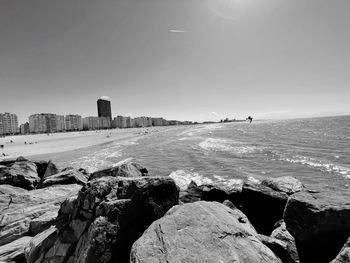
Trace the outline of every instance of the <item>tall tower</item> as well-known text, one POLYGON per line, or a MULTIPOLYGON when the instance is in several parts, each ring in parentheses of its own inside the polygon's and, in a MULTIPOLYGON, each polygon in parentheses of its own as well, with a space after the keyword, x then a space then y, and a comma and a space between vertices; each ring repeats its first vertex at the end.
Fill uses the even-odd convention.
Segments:
POLYGON ((109 97, 105 96, 101 96, 97 101, 98 117, 105 117, 109 118, 110 122, 112 120, 111 105, 111 103, 109 97))

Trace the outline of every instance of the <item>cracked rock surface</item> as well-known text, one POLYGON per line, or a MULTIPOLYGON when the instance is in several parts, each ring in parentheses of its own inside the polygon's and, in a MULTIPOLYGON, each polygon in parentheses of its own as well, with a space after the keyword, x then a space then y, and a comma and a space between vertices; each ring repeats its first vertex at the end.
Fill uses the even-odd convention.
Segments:
POLYGON ((237 209, 232 209, 222 204, 215 202, 210 202, 201 201, 173 207, 164 217, 154 222, 134 244, 131 251, 130 258, 130 262, 136 263, 149 262, 219 262, 223 263, 234 262, 261 262, 278 263, 283 262, 276 255, 259 240, 257 232, 243 213, 237 209))

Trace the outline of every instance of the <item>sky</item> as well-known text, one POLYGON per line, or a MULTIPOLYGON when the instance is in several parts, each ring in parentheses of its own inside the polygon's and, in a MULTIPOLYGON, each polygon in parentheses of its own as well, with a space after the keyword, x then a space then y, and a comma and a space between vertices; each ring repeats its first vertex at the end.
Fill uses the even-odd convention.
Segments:
POLYGON ((112 115, 164 117, 168 119, 201 121, 225 118, 244 118, 250 115, 256 118, 288 118, 342 115, 350 114, 350 0, 133 0, 0 0, 0 112, 11 112, 17 114, 21 123, 27 121, 29 115, 34 113, 79 114, 83 116, 97 116, 96 100, 103 95, 111 97, 112 115))

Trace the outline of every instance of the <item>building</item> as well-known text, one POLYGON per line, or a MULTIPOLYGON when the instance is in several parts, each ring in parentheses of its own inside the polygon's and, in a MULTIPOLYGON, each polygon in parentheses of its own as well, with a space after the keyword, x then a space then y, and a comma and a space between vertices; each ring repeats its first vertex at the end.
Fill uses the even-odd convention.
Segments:
POLYGON ((18 120, 18 118, 16 114, 6 113, 0 113, 0 135, 6 135, 15 134, 19 133, 18 120))
POLYGON ((25 123, 20 125, 20 134, 25 135, 25 134, 29 134, 30 133, 29 126, 29 122, 27 122, 25 123))
POLYGON ((113 121, 113 127, 116 128, 127 128, 127 117, 122 116, 118 115, 120 116, 115 117, 113 121))
POLYGON ((135 124, 135 119, 134 119, 130 117, 125 117, 126 125, 127 128, 132 128, 136 127, 135 124))
POLYGON ((40 113, 42 114, 34 114, 29 116, 29 127, 30 133, 43 133, 47 132, 46 117, 44 113, 40 113))
POLYGON ((29 129, 30 133, 51 133, 59 131, 61 131, 62 130, 58 129, 58 125, 62 125, 61 124, 57 122, 57 116, 56 114, 46 113, 41 113, 39 114, 34 114, 29 116, 29 129))
POLYGON ((85 117, 83 120, 83 129, 86 130, 95 130, 99 129, 99 118, 97 117, 91 116, 89 117, 85 117))
POLYGON ((62 115, 56 115, 56 124, 57 132, 61 132, 66 130, 65 127, 65 117, 62 115))
POLYGON ((80 115, 75 115, 69 114, 71 115, 66 115, 65 120, 65 125, 66 131, 78 131, 83 129, 83 125, 82 118, 80 115))
POLYGON ((171 120, 167 121, 168 125, 180 125, 180 122, 176 120, 171 120))
POLYGON ((111 121, 109 117, 100 117, 98 118, 99 120, 99 129, 109 129, 111 126, 111 121))
POLYGON ((104 117, 109 118, 110 121, 112 121, 111 104, 109 97, 105 96, 101 96, 97 101, 98 117, 104 117))
POLYGON ((163 126, 166 122, 166 120, 162 118, 151 118, 152 122, 152 126, 163 126))
POLYGON ((135 127, 146 127, 147 125, 147 118, 145 117, 138 117, 134 119, 135 121, 135 127))

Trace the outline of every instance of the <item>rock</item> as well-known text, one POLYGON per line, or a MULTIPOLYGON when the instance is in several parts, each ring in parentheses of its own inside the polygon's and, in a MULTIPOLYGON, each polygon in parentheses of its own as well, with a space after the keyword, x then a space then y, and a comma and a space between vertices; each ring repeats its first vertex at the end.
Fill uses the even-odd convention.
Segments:
POLYGON ((194 181, 191 181, 186 190, 180 192, 180 202, 185 203, 195 202, 200 200, 207 201, 212 201, 223 202, 227 200, 231 201, 236 207, 240 206, 241 200, 241 196, 242 188, 243 184, 233 185, 217 184, 219 183, 213 184, 207 184, 198 186, 194 181))
POLYGON ((183 203, 189 203, 193 202, 200 201, 202 197, 202 189, 198 187, 198 185, 193 181, 191 181, 186 190, 182 191, 180 191, 180 195, 179 200, 183 203))
POLYGON ((277 255, 282 261, 284 263, 295 263, 300 261, 295 259, 288 249, 288 244, 280 240, 274 238, 259 234, 258 236, 261 242, 277 255))
POLYGON ((0 160, 0 166, 10 166, 17 161, 15 160, 17 159, 11 158, 10 159, 0 160))
POLYGON ((283 192, 289 195, 293 194, 302 190, 304 186, 303 185, 299 180, 294 177, 288 176, 284 176, 282 177, 274 178, 270 178, 262 180, 262 185, 269 187, 274 190, 278 191, 283 192))
POLYGON ((29 227, 29 232, 31 236, 33 236, 43 231, 49 227, 50 226, 55 224, 58 213, 57 209, 56 211, 49 211, 36 218, 32 220, 31 221, 29 227))
POLYGON ((350 262, 350 238, 348 238, 347 242, 346 242, 341 250, 337 256, 331 263, 346 263, 350 262))
POLYGON ((0 184, 7 184, 23 188, 29 190, 36 188, 36 187, 40 181, 37 171, 37 166, 32 162, 26 161, 14 162, 11 166, 0 166, 0 184))
POLYGON ((32 238, 33 237, 24 236, 12 242, 2 246, 0 246, 0 262, 25 262, 24 251, 24 247, 29 243, 32 238))
POLYGON ((229 200, 225 200, 222 204, 232 209, 236 209, 236 206, 229 200))
POLYGON ((128 262, 130 249, 135 240, 141 236, 144 231, 151 223, 164 215, 170 208, 178 203, 179 190, 172 179, 168 177, 140 177, 136 178, 116 177, 102 177, 88 182, 81 190, 76 198, 72 197, 62 203, 57 220, 58 237, 50 249, 43 255, 43 259, 35 262, 59 262, 63 261, 72 262, 115 262, 128 262))
POLYGON ((28 161, 27 159, 22 156, 21 156, 17 157, 17 158, 15 162, 28 161))
POLYGON ((227 200, 231 201, 236 207, 240 206, 241 202, 241 196, 243 184, 242 184, 235 186, 230 186, 223 184, 212 184, 210 185, 206 184, 208 185, 203 185, 201 186, 202 190, 202 195, 201 200, 208 201, 212 201, 223 202, 227 200))
POLYGON ((154 222, 133 245, 130 255, 130 262, 134 263, 151 262, 166 262, 170 263, 175 262, 239 262, 281 262, 272 251, 262 244, 254 228, 243 213, 237 209, 233 210, 217 202, 210 202, 198 201, 200 202, 190 203, 174 207, 168 211, 164 217, 154 222))
POLYGON ((271 235, 271 237, 282 241, 286 243, 288 253, 293 261, 294 262, 299 262, 299 258, 297 248, 296 246, 294 237, 288 232, 285 222, 282 220, 275 225, 275 229, 273 231, 271 235))
MULTIPOLYGON (((80 190, 81 186, 75 184, 73 185, 57 185, 42 189, 37 189, 29 191, 16 187, 8 185, 0 185, 0 200, 5 200, 4 202, 0 202, 0 246, 7 244, 21 237, 32 234, 30 230, 32 221, 38 219, 42 219, 49 215, 59 210, 60 205, 67 197, 75 195, 80 190)), ((45 225, 41 224, 36 231, 43 229, 45 225)), ((50 222, 46 225, 49 226, 50 222)))
POLYGON ((284 219, 287 229, 295 239, 301 262, 329 262, 336 257, 337 254, 350 235, 350 198, 349 194, 332 192, 325 190, 321 192, 313 191, 311 192, 306 190, 293 194, 289 200, 284 215, 284 219))
POLYGON ((61 172, 44 178, 41 184, 41 187, 46 187, 51 185, 60 184, 79 184, 84 185, 88 180, 87 176, 82 173, 79 171, 72 168, 67 169, 61 171, 61 172))
POLYGON ((282 219, 285 206, 287 202, 288 196, 287 194, 282 192, 276 191, 268 187, 258 183, 246 182, 243 187, 242 192, 242 210, 244 214, 246 214, 252 224, 256 229, 258 233, 266 235, 270 235, 273 229, 274 223, 282 219))
POLYGON ((97 217, 94 221, 90 226, 87 232, 86 236, 84 236, 78 244, 74 254, 70 260, 73 262, 108 262, 111 260, 113 253, 113 247, 117 241, 119 226, 118 224, 114 224, 108 221, 108 219, 104 217, 97 217))
POLYGON ((95 172, 90 176, 89 180, 93 180, 94 179, 108 176, 117 177, 137 177, 148 176, 148 172, 146 168, 145 168, 139 164, 136 163, 129 160, 127 160, 127 161, 119 163, 114 167, 109 168, 99 171, 95 172))
POLYGON ((43 178, 46 179, 46 178, 59 173, 59 171, 55 164, 50 161, 49 161, 47 165, 47 167, 44 175, 43 178))
POLYGON ((57 230, 54 226, 36 235, 35 237, 31 238, 30 242, 26 245, 25 250, 25 257, 28 263, 33 263, 37 261, 38 260, 39 262, 43 260, 43 256, 47 251, 54 243, 56 240, 57 234, 57 230))

